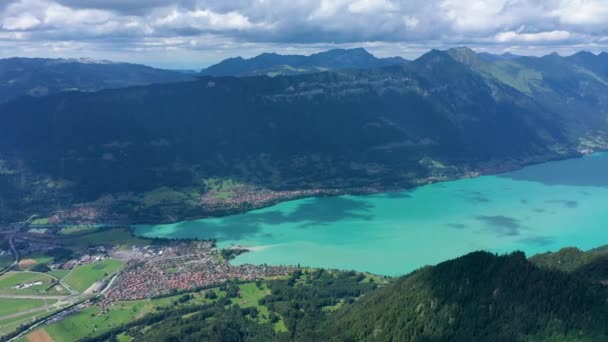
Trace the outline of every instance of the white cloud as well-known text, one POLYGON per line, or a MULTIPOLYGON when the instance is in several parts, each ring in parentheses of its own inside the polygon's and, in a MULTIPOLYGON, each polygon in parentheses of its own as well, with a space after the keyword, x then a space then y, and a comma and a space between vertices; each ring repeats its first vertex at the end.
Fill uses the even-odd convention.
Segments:
POLYGON ((39 0, 0 0, 0 49, 8 46, 11 54, 46 53, 39 46, 51 46, 58 51, 76 53, 91 51, 104 54, 101 58, 112 58, 106 54, 130 57, 157 59, 174 57, 179 55, 196 60, 220 59, 225 56, 246 55, 272 50, 291 53, 314 52, 322 48, 366 46, 385 55, 404 55, 411 57, 430 48, 468 45, 488 50, 518 49, 528 51, 591 49, 604 49, 608 44, 608 0, 288 0, 39 0))
POLYGON ((496 35, 496 40, 501 43, 506 42, 532 42, 536 43, 543 42, 552 42, 568 40, 571 36, 570 32, 566 31, 562 31, 556 30, 556 31, 533 33, 521 33, 514 31, 502 32, 496 35))
POLYGON ((411 29, 415 29, 418 25, 420 21, 416 17, 408 16, 404 16, 403 18, 406 28, 411 29))
POLYGON ((348 10, 352 13, 368 13, 388 11, 395 11, 398 7, 394 3, 389 0, 358 0, 348 5, 348 10))
POLYGON ((26 13, 15 17, 9 17, 5 18, 3 22, 2 27, 7 30, 26 30, 34 28, 41 23, 39 19, 32 15, 26 13))
POLYGON ((559 5, 550 13, 554 16, 558 17, 561 23, 575 25, 604 25, 608 24, 608 1, 604 0, 562 0, 559 5))

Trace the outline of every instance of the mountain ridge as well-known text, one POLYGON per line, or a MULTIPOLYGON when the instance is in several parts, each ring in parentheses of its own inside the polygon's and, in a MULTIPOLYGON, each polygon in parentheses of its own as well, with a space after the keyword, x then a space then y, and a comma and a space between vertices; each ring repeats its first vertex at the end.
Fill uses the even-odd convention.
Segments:
POLYGON ((570 157, 608 148, 608 125, 604 119, 608 108, 608 78, 592 63, 586 66, 565 57, 550 57, 555 63, 544 63, 538 58, 519 58, 515 60, 481 61, 468 50, 434 50, 405 65, 361 70, 340 70, 290 76, 217 77, 201 76, 197 81, 106 90, 95 93, 64 93, 38 99, 24 98, 0 106, 0 184, 7 190, 0 199, 2 218, 19 217, 34 209, 45 213, 85 202, 107 219, 111 213, 123 213, 122 222, 165 222, 245 211, 282 200, 322 194, 363 193, 403 189, 438 181, 511 170, 533 163, 570 157), (234 187, 224 199, 214 197, 209 181, 219 179, 234 187), (163 201, 149 201, 145 198, 162 195, 163 201), (23 187, 23 178, 33 186, 23 187))
POLYGON ((180 82, 194 80, 193 76, 175 71, 153 68, 145 65, 86 58, 34 58, 13 57, 0 60, 0 103, 6 102, 22 96, 40 97, 65 91, 74 91, 89 92, 109 88, 118 88, 136 85, 146 85, 154 83, 180 82))
POLYGON ((475 252, 431 267, 427 267, 399 279, 394 283, 364 296, 360 301, 338 312, 320 328, 321 334, 335 341, 440 341, 501 340, 519 341, 530 340, 590 340, 605 339, 608 333, 605 322, 608 316, 608 307, 606 303, 606 289, 567 274, 536 266, 520 252, 499 256, 484 252, 475 252))
POLYGON ((241 57, 235 57, 224 60, 201 71, 201 75, 210 76, 246 76, 267 75, 271 76, 282 75, 293 75, 331 70, 348 69, 357 69, 374 68, 392 65, 402 65, 408 61, 400 57, 377 58, 361 47, 351 49, 334 49, 313 54, 308 56, 302 55, 282 55, 275 53, 263 53, 254 57, 246 59, 241 57))

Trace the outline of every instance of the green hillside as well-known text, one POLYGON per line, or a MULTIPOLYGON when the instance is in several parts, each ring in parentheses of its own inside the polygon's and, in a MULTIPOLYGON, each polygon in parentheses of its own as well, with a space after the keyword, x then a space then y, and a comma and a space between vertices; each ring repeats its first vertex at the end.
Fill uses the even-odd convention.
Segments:
POLYGON ((202 77, 198 81, 109 90, 93 93, 65 93, 38 99, 27 98, 0 105, 0 185, 4 190, 0 195, 0 218, 11 221, 35 211, 43 217, 53 212, 70 210, 82 202, 104 220, 131 222, 165 222, 248 210, 289 198, 315 193, 333 194, 393 190, 480 173, 500 172, 547 160, 577 156, 584 152, 607 148, 608 124, 605 120, 608 91, 601 69, 591 62, 581 75, 579 61, 570 58, 547 56, 551 63, 525 57, 488 62, 466 48, 446 51, 432 51, 403 66, 274 77, 202 77), (211 180, 232 186, 219 193, 208 185, 211 180), (504 63, 519 63, 512 71, 504 63))
POLYGON ((400 279, 391 286, 381 289, 365 297, 352 306, 340 311, 324 326, 322 335, 334 341, 568 341, 599 341, 608 338, 608 309, 606 290, 561 272, 541 269, 528 262, 522 253, 516 253, 506 256, 497 256, 482 252, 478 252, 434 266, 426 268, 400 279))

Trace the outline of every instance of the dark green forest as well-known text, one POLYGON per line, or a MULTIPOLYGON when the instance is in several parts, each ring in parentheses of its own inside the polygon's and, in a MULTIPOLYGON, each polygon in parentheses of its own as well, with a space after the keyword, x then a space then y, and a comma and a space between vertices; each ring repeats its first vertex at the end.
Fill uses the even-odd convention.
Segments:
MULTIPOLYGON (((197 81, 106 90, 94 93, 68 92, 41 98, 22 98, 0 106, 0 206, 1 220, 14 221, 33 211, 43 214, 69 208, 78 203, 87 203, 135 222, 160 222, 222 214, 222 208, 200 205, 200 196, 209 192, 209 179, 217 179, 263 191, 317 190, 350 193, 410 188, 428 182, 459 178, 469 174, 501 172, 534 163, 577 156, 584 152, 607 148, 608 74, 605 67, 608 55, 547 56, 488 61, 467 48, 442 51, 434 50, 404 65, 362 70, 340 70, 292 76, 200 77, 197 81), (168 201, 146 201, 146 195, 165 192, 168 201)), ((261 203, 242 203, 238 211, 250 210, 261 203)))

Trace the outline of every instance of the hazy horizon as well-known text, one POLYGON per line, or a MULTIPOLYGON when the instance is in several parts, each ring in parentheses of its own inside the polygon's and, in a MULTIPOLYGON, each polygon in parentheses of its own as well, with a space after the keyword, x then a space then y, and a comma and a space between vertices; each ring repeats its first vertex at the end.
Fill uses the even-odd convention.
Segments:
MULTIPOLYGON (((198 66, 198 64, 180 65, 169 62, 141 62, 133 60, 116 60, 92 57, 87 55, 71 57, 67 57, 59 56, 55 57, 41 56, 14 56, 2 57, 0 59, 17 58, 43 58, 66 59, 89 59, 103 61, 126 63, 141 64, 157 68, 173 70, 196 71, 203 69, 229 58, 236 58, 240 57, 247 59, 260 55, 256 54, 251 56, 240 56, 242 55, 229 56, 206 65, 198 66)), ((370 49, 359 46, 352 46, 354 47, 342 48, 340 47, 330 48, 309 53, 283 53, 275 51, 264 51, 260 53, 275 53, 281 55, 302 55, 309 56, 316 53, 328 51, 334 49, 350 49, 363 48, 370 53, 377 57, 401 57, 411 60, 415 60, 431 50, 445 50, 432 48, 414 57, 408 57, 401 55, 393 55, 381 56, 374 53, 370 49)), ((574 51, 566 54, 555 51, 535 55, 531 54, 526 55, 515 53, 511 51, 507 51, 496 53, 483 50, 471 49, 477 53, 489 53, 498 55, 511 53, 517 55, 527 57, 540 57, 555 53, 564 57, 570 56, 580 52, 589 52, 595 55, 607 52, 602 50, 596 52, 585 50, 574 51)), ((465 47, 469 46, 455 46, 446 49, 465 47)))
POLYGON ((253 1, 181 0, 176 1, 150 0, 5 0, 0 5, 0 59, 12 56, 35 57, 83 57, 132 62, 173 69, 200 69, 229 57, 240 56, 247 58, 266 52, 285 54, 309 54, 334 48, 363 47, 378 57, 399 56, 412 60, 432 48, 443 49, 466 45, 476 50, 500 54, 509 51, 517 54, 538 56, 556 52, 565 56, 584 49, 596 53, 608 49, 608 2, 597 0, 516 0, 467 1, 444 0, 407 1, 397 0, 306 0, 287 3, 276 0, 253 1))

